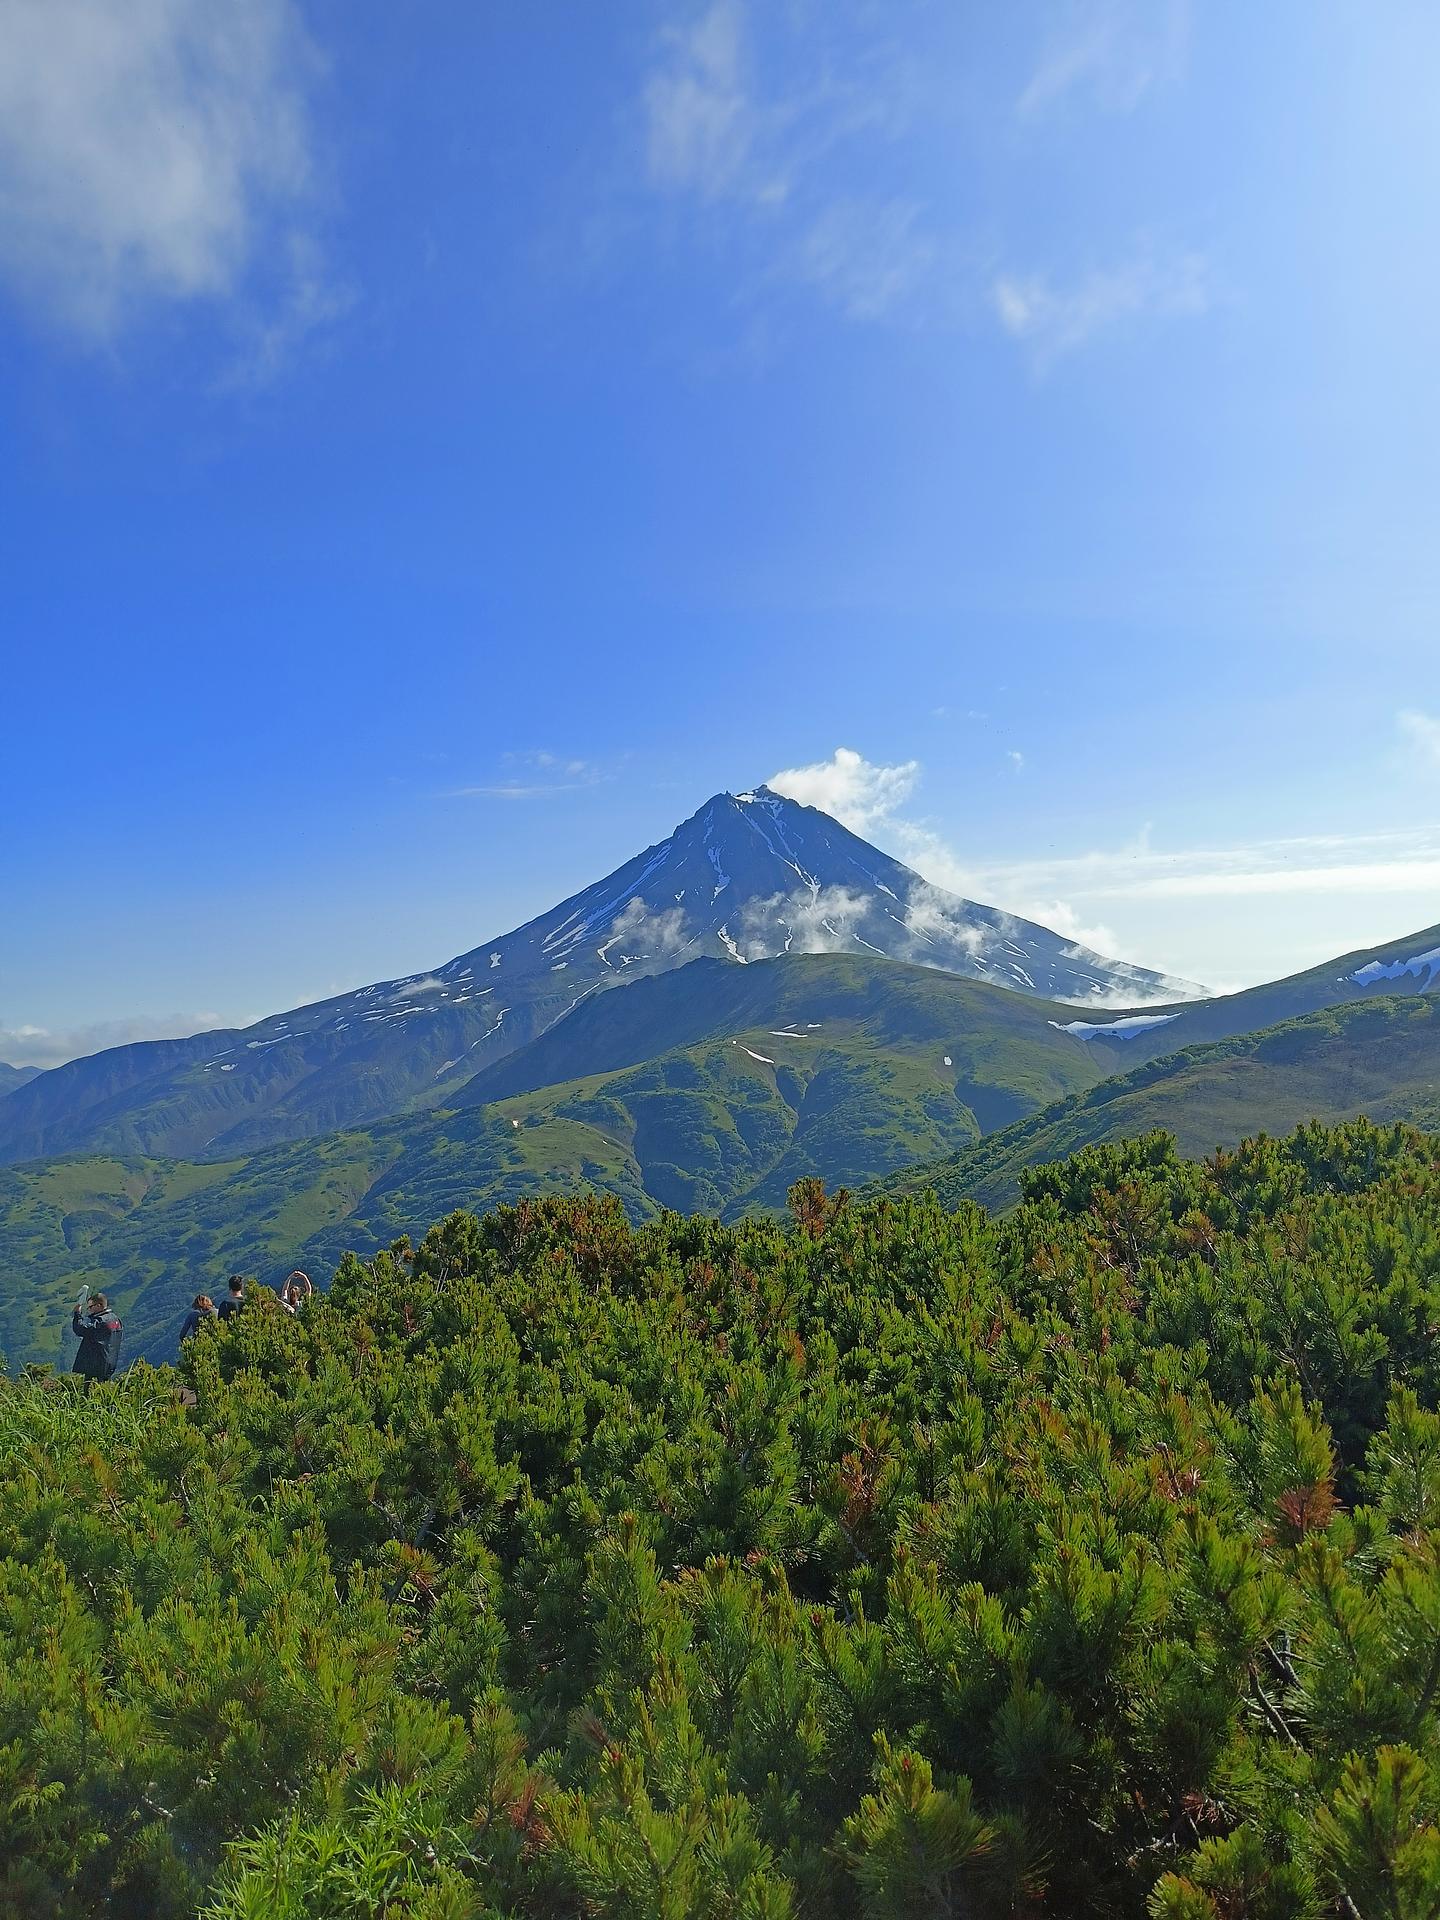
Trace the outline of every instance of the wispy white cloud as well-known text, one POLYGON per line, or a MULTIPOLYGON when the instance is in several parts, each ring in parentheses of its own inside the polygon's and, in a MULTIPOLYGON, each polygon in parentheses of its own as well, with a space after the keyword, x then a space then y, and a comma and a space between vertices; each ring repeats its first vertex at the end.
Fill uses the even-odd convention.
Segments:
POLYGON ((575 779, 598 780, 604 777, 601 767, 597 763, 584 758, 555 752, 548 749, 509 750, 502 755, 502 763, 508 766, 530 767, 545 772, 565 775, 575 779))
POLYGON ((927 879, 920 879, 911 885, 904 904, 905 925, 914 942, 908 957, 922 963, 927 959, 925 947, 948 944, 963 951, 978 953, 985 944, 985 933, 957 910, 957 900, 953 892, 927 879))
POLYGON ((1006 905, 1021 899, 1241 899, 1279 894, 1400 893, 1440 886, 1440 824, 1381 833, 1265 839, 1238 846, 1167 851, 1153 846, 1147 833, 1128 845, 1063 858, 987 864, 954 863, 950 878, 1006 905))
MULTIPOLYGON (((939 88, 918 82, 913 63, 887 41, 882 26, 832 43, 823 32, 824 14, 806 10, 804 37, 786 28, 792 9, 762 9, 749 0, 711 0, 659 33, 640 81, 638 126, 644 183, 684 221, 665 230, 691 234, 727 258, 734 305, 747 340, 771 342, 781 295, 804 289, 851 323, 914 329, 998 324, 1043 367, 1117 325, 1204 312, 1212 302, 1209 269, 1200 254, 1141 245, 1116 263, 1094 267, 1067 282, 1048 269, 989 268, 972 213, 956 214, 959 197, 932 170, 897 172, 890 160, 907 158, 903 140, 938 115, 939 88)), ((1027 119, 1082 91, 1103 106, 1129 105, 1182 64, 1188 14, 1183 0, 1088 0, 1060 12, 1019 104, 1027 119)))
POLYGON ((295 231, 276 254, 285 265, 276 283, 262 299, 247 304, 233 316, 235 347, 219 385, 228 389, 266 387, 290 368, 303 348, 327 336, 354 305, 354 290, 335 277, 312 235, 295 231))
POLYGON ((1017 112, 1027 120, 1045 115, 1078 93, 1106 112, 1130 112, 1156 85, 1176 77, 1183 70, 1189 35, 1188 0, 1069 0, 1055 12, 1037 63, 1017 101, 1017 112))
POLYGON ((449 790, 446 798, 479 798, 518 801, 541 799, 596 785, 611 777, 599 763, 576 756, 557 753, 548 749, 509 750, 501 755, 501 765, 515 771, 496 781, 463 785, 449 790), (522 772, 531 777, 520 778, 522 772))
POLYGON ((448 798, 483 798, 510 801, 523 801, 547 798, 559 794, 576 791, 584 783, 574 780, 533 783, 525 783, 514 781, 462 786, 449 791, 448 798))
POLYGON ((856 931, 874 908, 873 896, 840 885, 815 889, 801 888, 746 902, 737 926, 737 943, 746 960, 766 959, 785 952, 809 954, 854 951, 857 944, 856 931))
POLYGON ((909 308, 924 294, 940 255, 938 241, 925 229, 921 207, 911 199, 874 200, 839 199, 819 212, 800 237, 791 262, 795 276, 819 290, 833 306, 855 321, 879 321, 909 308))
POLYGON ((1007 751, 1006 757, 1016 774, 1024 770, 1025 763, 1024 754, 1015 748, 1007 751))
POLYGON ((1134 962, 1138 956, 1122 951, 1124 942, 1114 929, 1102 922, 1084 920, 1069 902, 1053 898, 1013 902, 1008 909, 1019 917, 1048 927, 1070 941, 1074 948, 1097 952, 1118 960, 1134 962))
POLYGON ((1401 711, 1397 718, 1397 725, 1402 741, 1415 759, 1428 768, 1440 769, 1440 718, 1415 708, 1401 711))
POLYGON ((90 340, 107 343, 153 306, 222 301, 235 306, 243 378, 266 378, 292 352, 298 340, 334 317, 344 302, 322 260, 314 223, 317 174, 307 93, 319 67, 292 0, 230 0, 219 8, 174 0, 0 0, 0 270, 42 316, 90 340))
POLYGON ((782 770, 770 776, 768 784, 774 792, 829 813, 856 832, 869 832, 890 818, 909 797, 921 772, 919 763, 913 760, 892 765, 873 764, 852 748, 839 747, 828 761, 782 770))
POLYGON ((1165 257, 1145 246, 1129 259, 1108 268, 1091 270, 1067 286, 1058 285, 1048 274, 1000 274, 991 283, 989 303, 1003 330, 1029 349, 1037 366, 1043 368, 1101 335, 1136 321, 1201 316, 1215 304, 1213 278, 1207 259, 1195 252, 1165 257))
POLYGON ((655 63, 645 78, 643 94, 647 165, 652 182, 671 191, 693 191, 711 201, 736 192, 764 199, 766 186, 752 174, 765 120, 751 89, 745 52, 745 14, 738 0, 716 0, 686 27, 668 26, 660 36, 655 63))
MULTIPOLYGON (((777 790, 825 809, 896 854, 935 887, 1048 926, 1072 942, 1112 958, 1207 982, 1220 991, 1301 967, 1437 917, 1434 903, 1440 899, 1440 822, 1381 832, 1257 839, 1227 846, 1164 848, 1144 829, 1129 842, 1066 856, 1009 860, 964 855, 934 823, 904 813, 923 772, 916 760, 889 767, 870 762, 853 749, 839 749, 830 761, 777 774, 769 782, 777 790)), ((1417 726, 1403 725, 1418 751, 1440 753, 1440 726, 1422 713, 1417 726)))
POLYGON ((10 1027, 0 1022, 0 1060, 12 1065, 49 1068, 95 1052, 140 1041, 177 1038, 214 1029, 224 1024, 219 1014, 212 1011, 167 1016, 123 1018, 63 1029, 52 1029, 25 1022, 10 1027))
MULTIPOLYGON (((906 196, 833 191, 827 161, 837 149, 864 136, 889 135, 901 119, 904 88, 883 58, 862 59, 848 72, 816 50, 823 35, 796 41, 784 83, 766 85, 754 56, 756 14, 741 0, 714 0, 682 25, 669 24, 658 38, 641 89, 644 165, 649 185, 682 206, 688 203, 708 234, 734 243, 738 294, 750 303, 779 285, 806 287, 853 322, 896 320, 926 294, 942 251, 918 201, 906 196)), ((775 32, 778 12, 766 18, 775 32)))
POLYGON ((952 890, 1037 921, 1104 955, 1206 982, 1217 993, 1276 977, 1435 920, 1440 893, 1440 824, 1376 833, 1261 839, 1238 845, 1166 849, 1143 833, 1131 842, 1061 858, 1006 861, 965 859, 937 835, 896 822, 886 829, 897 850, 918 870, 952 890))
POLYGON ((687 915, 680 904, 653 912, 638 895, 625 904, 597 949, 603 962, 611 971, 633 977, 665 969, 681 961, 698 944, 699 936, 692 932, 687 915))
POLYGON ((907 123, 907 66, 882 34, 854 36, 852 19, 840 42, 825 33, 825 15, 812 12, 802 23, 797 9, 755 7, 750 0, 712 0, 667 23, 656 38, 640 84, 645 169, 651 185, 666 192, 774 210, 796 199, 805 215, 829 199, 813 185, 823 162, 862 134, 892 135, 907 123), (756 52, 762 24, 772 42, 764 68, 756 52))

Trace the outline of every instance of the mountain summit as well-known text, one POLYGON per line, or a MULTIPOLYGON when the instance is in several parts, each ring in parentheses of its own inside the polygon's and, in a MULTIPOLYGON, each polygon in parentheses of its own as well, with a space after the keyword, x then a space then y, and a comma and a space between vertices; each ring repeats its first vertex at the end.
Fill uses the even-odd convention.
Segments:
POLYGON ((597 992, 707 956, 740 964, 789 952, 850 952, 926 965, 1045 998, 1108 1006, 1194 996, 1191 984, 1102 957, 1034 923, 945 892, 822 813, 763 787, 716 795, 660 842, 547 913, 438 967, 266 1019, 249 1028, 117 1048, 53 1069, 0 1102, 0 1162, 95 1148, 211 1158, 452 1100, 475 1073, 564 1019, 579 1002, 597 992))
POLYGON ((664 840, 544 916, 495 943, 487 964, 512 970, 546 964, 554 971, 579 967, 597 988, 628 972, 666 968, 704 955, 742 963, 788 952, 850 951, 929 965, 1051 999, 1114 1003, 1197 997, 1205 991, 1194 984, 1102 957, 1032 922, 949 894, 850 831, 829 815, 761 786, 747 793, 715 795, 664 840))

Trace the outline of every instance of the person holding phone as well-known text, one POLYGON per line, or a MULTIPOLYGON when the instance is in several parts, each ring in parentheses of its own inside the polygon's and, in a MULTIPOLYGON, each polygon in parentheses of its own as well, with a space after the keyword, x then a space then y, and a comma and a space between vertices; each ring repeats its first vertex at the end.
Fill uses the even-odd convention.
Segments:
POLYGON ((123 1324, 111 1310, 105 1293, 81 1294, 72 1315, 72 1330, 80 1342, 73 1364, 73 1372, 85 1380, 87 1393, 95 1382, 109 1380, 118 1368, 123 1324))
POLYGON ((281 1289, 279 1297, 282 1308, 291 1315, 297 1315, 304 1304, 313 1294, 313 1285, 308 1275, 297 1269, 290 1274, 281 1289))

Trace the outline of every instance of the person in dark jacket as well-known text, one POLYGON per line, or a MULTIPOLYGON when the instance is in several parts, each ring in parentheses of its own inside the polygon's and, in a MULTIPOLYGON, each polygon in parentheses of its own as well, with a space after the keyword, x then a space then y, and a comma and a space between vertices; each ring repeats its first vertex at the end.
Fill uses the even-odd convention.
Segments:
POLYGON ((187 1312, 180 1331, 179 1338, 181 1345, 194 1334, 201 1325, 213 1323, 218 1320, 218 1310, 208 1294, 202 1293, 194 1298, 191 1309, 187 1312))
POLYGON ((217 1310, 220 1320, 227 1321, 242 1310, 246 1302, 243 1277, 239 1275, 232 1275, 227 1282, 227 1295, 220 1303, 217 1310))
POLYGON ((107 1297, 102 1293, 90 1294, 84 1313, 77 1304, 72 1316, 72 1328, 79 1342, 72 1371, 85 1379, 87 1393, 95 1381, 110 1380, 118 1365, 123 1325, 109 1307, 107 1297))

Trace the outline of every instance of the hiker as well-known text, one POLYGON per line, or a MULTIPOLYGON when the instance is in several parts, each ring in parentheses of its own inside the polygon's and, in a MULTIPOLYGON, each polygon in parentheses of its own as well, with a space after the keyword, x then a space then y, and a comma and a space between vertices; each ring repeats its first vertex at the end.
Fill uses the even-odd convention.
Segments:
POLYGON ((282 1287, 279 1296, 281 1306, 291 1315, 297 1315, 305 1302, 313 1295, 314 1289, 308 1275, 299 1270, 293 1270, 282 1287))
POLYGON ((208 1294, 200 1293, 193 1300, 191 1309, 187 1312, 179 1334, 179 1341, 182 1346, 202 1325, 215 1323, 219 1317, 218 1310, 208 1294))
POLYGON ((220 1301, 217 1311, 220 1321, 227 1321, 242 1310, 246 1303, 244 1288, 245 1284, 243 1276, 231 1275, 227 1283, 227 1296, 220 1301))
POLYGON ((85 1379, 87 1394, 95 1381, 109 1380, 117 1369, 122 1335, 122 1323, 110 1309, 105 1293, 91 1293, 88 1298, 84 1315, 78 1302, 72 1314, 72 1329, 80 1342, 73 1365, 73 1372, 85 1379))

